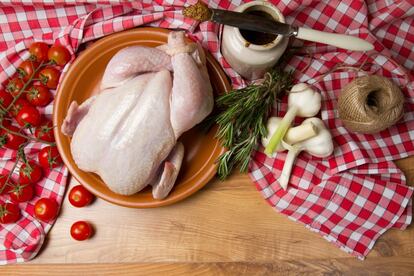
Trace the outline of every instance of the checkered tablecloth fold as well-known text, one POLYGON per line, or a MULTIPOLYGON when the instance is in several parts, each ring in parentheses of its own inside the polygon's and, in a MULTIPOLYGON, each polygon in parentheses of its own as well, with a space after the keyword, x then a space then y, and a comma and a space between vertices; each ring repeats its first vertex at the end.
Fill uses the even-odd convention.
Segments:
MULTIPOLYGON (((276 210, 305 225, 346 251, 362 259, 369 253, 378 237, 391 227, 405 229, 412 221, 412 188, 407 186, 405 177, 392 161, 414 155, 414 65, 409 61, 413 54, 414 38, 414 23, 411 17, 414 11, 408 1, 393 3, 385 1, 374 1, 366 3, 359 1, 312 1, 312 4, 296 7, 290 3, 286 5, 287 21, 321 30, 334 31, 356 35, 366 39, 375 45, 375 50, 368 53, 350 52, 328 46, 298 41, 294 44, 304 46, 303 51, 292 58, 287 69, 295 70, 296 80, 310 84, 322 94, 321 117, 333 135, 335 149, 332 156, 321 160, 304 153, 299 156, 292 172, 290 187, 286 192, 281 189, 278 182, 286 155, 286 153, 278 153, 276 158, 267 158, 261 146, 253 156, 250 166, 250 175, 265 198, 276 210), (343 87, 356 77, 368 74, 376 74, 385 76, 393 80, 402 90, 406 98, 404 117, 394 126, 374 135, 368 135, 352 133, 345 128, 338 116, 337 101, 343 87), (338 67, 363 68, 359 71, 345 69, 337 71, 338 67)), ((279 104, 280 116, 286 111, 287 105, 285 101, 279 104)))
MULTIPOLYGON (((269 204, 279 212, 319 233, 329 241, 351 254, 363 259, 369 253, 378 237, 390 228, 404 229, 412 222, 412 188, 408 187, 404 176, 392 161, 414 154, 414 33, 413 4, 407 1, 370 0, 366 1, 348 0, 344 1, 282 0, 272 2, 280 9, 289 23, 316 29, 350 34, 366 39, 375 45, 375 50, 369 53, 350 52, 330 46, 295 40, 290 42, 303 48, 292 58, 286 69, 295 71, 295 77, 298 82, 306 82, 312 85, 321 93, 323 101, 320 116, 333 135, 335 146, 334 155, 325 159, 315 158, 305 153, 300 154, 293 169, 289 189, 285 192, 279 187, 278 180, 287 153, 278 153, 276 158, 266 158, 260 145, 253 155, 249 173, 255 185, 269 204), (338 117, 336 103, 342 88, 354 78, 366 74, 378 74, 390 78, 401 87, 406 98, 404 118, 395 126, 374 135, 353 134, 345 129, 338 117), (345 66, 362 67, 364 72, 350 70, 334 71, 338 64, 345 66)), ((33 0, 31 5, 22 0, 14 0, 0 3, 0 83, 4 86, 7 79, 15 73, 16 66, 28 57, 27 47, 34 41, 43 41, 52 45, 55 41, 67 47, 74 56, 95 40, 106 35, 142 25, 188 30, 190 37, 199 41, 219 62, 236 88, 247 84, 228 64, 220 53, 221 27, 210 22, 198 23, 181 15, 182 6, 193 4, 198 0, 115 1, 91 1, 65 0, 57 1, 52 5, 45 0, 33 0)), ((61 203, 65 188, 67 173, 66 168, 59 168, 50 172, 37 186, 35 199, 28 203, 21 204, 24 216, 17 224, 0 226, 0 264, 26 261, 36 256, 45 236, 53 223, 41 223, 33 218, 33 203, 40 197, 52 197, 61 203)), ((0 167, 6 172, 11 169, 16 153, 10 150, 0 149, 0 167)), ((208 2, 211 8, 233 9, 244 2, 240 0, 213 0, 208 2)), ((43 145, 32 143, 27 150, 28 156, 33 158, 43 145)), ((50 118, 53 103, 41 110, 50 118)), ((279 104, 280 116, 286 111, 286 100, 279 104)), ((9 199, 2 196, 1 201, 9 199)))

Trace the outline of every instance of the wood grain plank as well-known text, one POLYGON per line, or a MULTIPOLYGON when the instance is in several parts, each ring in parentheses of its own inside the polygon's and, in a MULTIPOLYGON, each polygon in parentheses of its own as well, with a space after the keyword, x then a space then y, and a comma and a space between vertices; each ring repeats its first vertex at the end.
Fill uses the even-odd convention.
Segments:
MULTIPOLYGON (((199 192, 187 199, 174 205, 155 209, 129 209, 113 205, 98 199, 93 205, 80 209, 72 207, 65 198, 60 217, 50 233, 42 251, 31 263, 98 263, 174 262, 273 262, 286 260, 291 261, 297 260, 306 261, 335 258, 354 259, 323 239, 317 234, 305 229, 303 225, 294 222, 270 208, 257 191, 248 176, 237 174, 224 182, 214 180, 199 192), (82 242, 73 241, 69 234, 70 225, 77 220, 88 220, 93 223, 96 229, 96 235, 90 240, 82 242)), ((410 227, 407 231, 390 230, 379 240, 368 258, 401 256, 403 257, 414 256, 414 229, 410 227)), ((400 167, 407 172, 408 179, 412 182, 414 174, 413 158, 399 161, 400 167)))
POLYGON ((262 263, 246 262, 185 263, 141 263, 119 264, 81 264, 63 265, 59 264, 55 265, 13 265, 0 268, 0 274, 5 275, 25 276, 28 275, 34 276, 41 275, 78 275, 87 272, 87 275, 195 275, 365 275, 412 275, 414 271, 414 262, 412 257, 378 257, 376 258, 370 258, 365 261, 360 261, 355 259, 343 258, 338 259, 296 260, 281 262, 262 263))
POLYGON ((193 262, 214 261, 258 261, 292 259, 305 254, 304 258, 314 258, 316 252, 319 257, 347 257, 347 255, 315 234, 308 231, 301 225, 293 222, 271 209, 255 189, 247 176, 237 175, 225 182, 214 181, 205 189, 183 202, 167 207, 145 210, 124 208, 112 205, 102 200, 98 200, 89 207, 81 209, 74 208, 65 200, 61 215, 50 233, 45 249, 34 261, 41 263, 106 262, 134 262, 189 261, 193 262), (74 242, 69 235, 70 226, 74 221, 84 219, 94 222, 96 233, 93 239, 83 242, 74 242))
POLYGON ((411 186, 414 186, 414 157, 410 157, 408 158, 402 159, 395 162, 398 167, 403 171, 407 179, 407 184, 411 186))

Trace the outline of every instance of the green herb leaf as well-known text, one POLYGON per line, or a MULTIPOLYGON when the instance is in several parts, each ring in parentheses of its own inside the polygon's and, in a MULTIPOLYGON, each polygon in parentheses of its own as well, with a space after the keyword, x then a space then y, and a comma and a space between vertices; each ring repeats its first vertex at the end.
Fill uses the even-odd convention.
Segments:
POLYGON ((265 74, 263 83, 259 84, 253 84, 241 89, 231 91, 221 96, 216 99, 216 105, 220 111, 207 118, 208 122, 215 121, 218 125, 218 131, 216 136, 228 150, 218 158, 218 175, 221 180, 225 179, 235 167, 239 166, 241 172, 247 172, 250 157, 260 137, 267 135, 266 121, 276 100, 282 96, 284 92, 289 90, 292 85, 293 77, 292 72, 285 72, 279 67, 275 67, 265 74))

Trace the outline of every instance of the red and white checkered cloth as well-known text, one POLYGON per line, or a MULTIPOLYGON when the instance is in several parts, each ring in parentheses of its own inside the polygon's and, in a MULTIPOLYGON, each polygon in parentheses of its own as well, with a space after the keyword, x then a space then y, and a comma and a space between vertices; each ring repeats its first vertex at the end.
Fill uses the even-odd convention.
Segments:
MULTIPOLYGON (((390 1, 301 1, 283 0, 273 2, 285 15, 287 22, 322 30, 351 34, 367 39, 375 44, 374 56, 368 58, 366 54, 349 52, 321 44, 305 43, 306 49, 296 55, 289 64, 288 69, 295 69, 297 81, 310 83, 320 90, 323 97, 321 116, 331 130, 336 145, 334 155, 330 158, 322 160, 305 154, 300 155, 293 170, 290 187, 287 192, 280 189, 277 182, 286 153, 278 153, 276 160, 267 158, 260 146, 252 157, 249 174, 267 201, 278 211, 316 231, 346 251, 361 258, 367 255, 378 237, 391 227, 403 229, 411 222, 411 201, 412 189, 406 186, 404 174, 390 161, 414 154, 414 79, 412 74, 414 70, 414 7, 407 1, 394 2, 390 1), (376 135, 350 134, 341 124, 336 111, 336 99, 342 87, 356 77, 356 72, 333 72, 318 80, 318 76, 326 73, 338 63, 343 63, 349 66, 358 66, 368 61, 367 71, 392 78, 403 90, 406 96, 406 114, 399 124, 376 135)), ((244 81, 227 65, 220 52, 220 26, 207 22, 200 24, 180 16, 183 5, 194 4, 197 0, 185 1, 172 0, 142 1, 120 1, 116 4, 105 1, 78 1, 72 0, 54 1, 53 5, 48 4, 49 0, 11 0, 9 4, 0 4, 0 83, 4 83, 15 71, 16 66, 28 57, 27 48, 33 41, 40 40, 51 44, 57 39, 74 53, 81 51, 86 43, 106 35, 145 24, 159 27, 185 29, 217 58, 231 79, 234 87, 244 86, 244 81)), ((22 219, 16 224, 0 225, 0 264, 19 262, 31 259, 36 255, 51 224, 42 223, 33 218, 33 204, 40 196, 55 197, 60 204, 65 188, 67 172, 65 168, 54 169, 37 187, 35 200, 20 205, 24 210, 22 219)), ((9 170, 15 157, 14 151, 0 149, 2 170, 9 170)), ((233 9, 244 1, 213 0, 208 3, 211 8, 233 9)), ((29 157, 38 152, 41 146, 33 142, 28 150, 29 157)), ((51 104, 43 111, 50 116, 52 109, 51 104)), ((286 110, 286 103, 281 103, 280 110, 286 110)), ((299 40, 294 44, 303 44, 299 40)))

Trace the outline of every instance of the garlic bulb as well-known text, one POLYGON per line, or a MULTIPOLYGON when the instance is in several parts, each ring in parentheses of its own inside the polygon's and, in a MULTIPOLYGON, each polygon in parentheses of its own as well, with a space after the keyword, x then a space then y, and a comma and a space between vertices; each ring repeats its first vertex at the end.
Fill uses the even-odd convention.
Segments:
POLYGON ((312 155, 316 157, 322 158, 327 157, 332 154, 334 149, 333 142, 331 134, 324 124, 322 120, 318 118, 314 117, 305 120, 302 124, 304 125, 309 124, 313 124, 317 129, 317 135, 313 137, 296 144, 292 145, 287 144, 286 142, 282 141, 283 146, 288 150, 288 154, 286 158, 282 172, 279 181, 280 184, 283 189, 286 190, 290 177, 294 161, 301 151, 305 151, 312 155))

